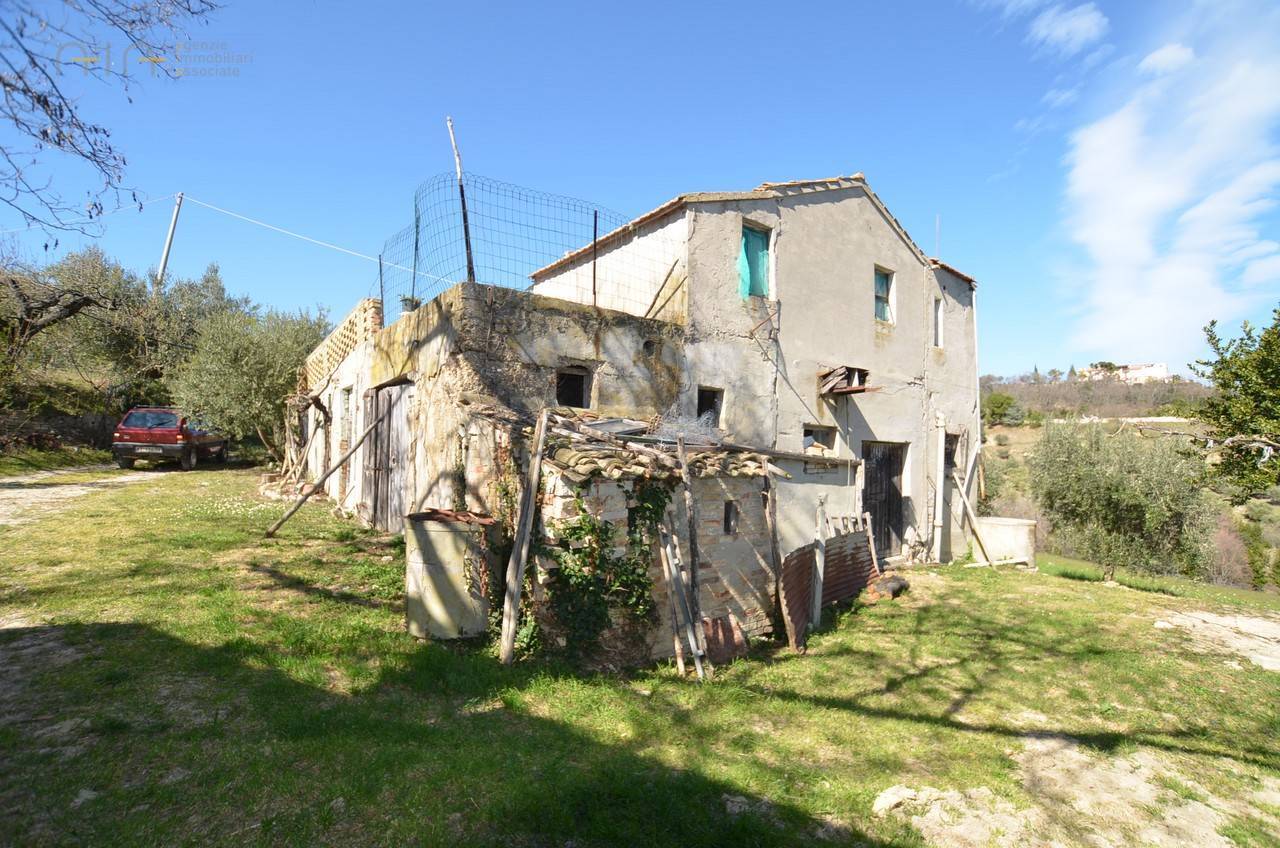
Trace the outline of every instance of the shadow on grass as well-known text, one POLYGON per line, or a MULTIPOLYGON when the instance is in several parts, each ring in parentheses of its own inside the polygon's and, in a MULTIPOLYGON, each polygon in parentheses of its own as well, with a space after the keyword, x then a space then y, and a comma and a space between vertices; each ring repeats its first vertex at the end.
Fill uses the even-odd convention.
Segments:
MULTIPOLYGON (((606 738, 523 709, 521 692, 534 683, 562 673, 547 666, 504 668, 486 654, 424 643, 369 689, 347 696, 301 682, 274 667, 288 660, 283 649, 237 638, 216 647, 197 646, 139 624, 91 624, 0 630, 0 658, 8 677, 0 686, 0 749, 7 767, 0 769, 0 801, 9 838, 18 843, 82 841, 99 844, 205 842, 485 845, 790 845, 814 842, 876 846, 888 843, 813 818, 797 808, 746 795, 731 784, 665 763, 608 733, 606 738), (71 756, 57 747, 67 727, 78 729, 71 756)), ((678 720, 683 713, 653 700, 661 722, 678 720)))
MULTIPOLYGON (((813 651, 800 661, 816 662, 849 656, 873 663, 884 671, 884 683, 847 696, 813 694, 772 686, 747 688, 762 696, 845 713, 851 720, 880 719, 954 731, 964 734, 981 734, 1018 739, 1036 735, 1066 738, 1103 753, 1113 753, 1123 746, 1141 745, 1176 753, 1225 757, 1272 769, 1280 769, 1280 740, 1271 745, 1241 743, 1245 728, 1238 723, 1230 730, 1208 718, 1191 726, 1140 726, 1124 731, 1101 731, 1061 721, 1055 726, 1030 728, 1013 723, 973 721, 959 717, 959 713, 976 699, 996 695, 1025 672, 1012 666, 1048 660, 1065 670, 1129 660, 1136 649, 1098 644, 1099 636, 1091 626, 1017 620, 1002 620, 975 607, 931 604, 910 611, 911 621, 893 651, 876 653, 873 660, 867 652, 841 645, 813 651), (953 680, 935 681, 935 692, 950 691, 951 698, 922 709, 907 705, 881 706, 872 702, 880 696, 929 692, 928 682, 945 674, 963 678, 957 686, 953 680), (966 648, 949 657, 921 647, 925 639, 953 637, 966 648), (925 654, 933 661, 920 661, 925 654)), ((1270 727, 1256 727, 1251 735, 1262 740, 1278 740, 1270 727)), ((875 628, 876 624, 865 619, 854 627, 875 628)), ((1005 712, 1017 705, 1005 704, 1005 712)))
POLYGON ((399 602, 375 598, 349 591, 332 589, 315 584, 298 576, 292 575, 271 566, 252 563, 247 566, 250 572, 266 577, 282 588, 303 593, 309 596, 370 609, 398 609, 403 605, 399 602))

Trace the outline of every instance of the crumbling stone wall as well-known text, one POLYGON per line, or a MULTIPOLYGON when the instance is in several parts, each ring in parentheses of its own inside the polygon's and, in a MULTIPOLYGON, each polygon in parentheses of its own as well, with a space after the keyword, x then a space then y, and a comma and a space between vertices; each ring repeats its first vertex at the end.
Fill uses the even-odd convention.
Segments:
MULTIPOLYGON (((693 479, 700 554, 699 599, 704 620, 733 619, 750 639, 772 634, 775 586, 771 539, 762 496, 765 481, 758 477, 710 477, 693 479), (736 515, 733 532, 725 533, 724 514, 726 500, 735 503, 736 515)), ((578 501, 587 512, 615 526, 614 546, 619 553, 625 548, 628 514, 637 480, 594 478, 578 488, 553 472, 546 477, 541 507, 542 522, 554 540, 555 525, 578 516, 578 501)), ((669 585, 656 549, 649 570, 657 616, 646 637, 649 658, 672 657, 669 585)), ((680 488, 674 489, 669 515, 675 520, 673 529, 684 563, 689 563, 688 524, 680 488)), ((607 652, 609 637, 624 638, 630 636, 619 631, 602 637, 607 652)), ((555 568, 554 563, 540 558, 538 569, 555 568)), ((615 654, 631 651, 631 646, 613 646, 615 654)))

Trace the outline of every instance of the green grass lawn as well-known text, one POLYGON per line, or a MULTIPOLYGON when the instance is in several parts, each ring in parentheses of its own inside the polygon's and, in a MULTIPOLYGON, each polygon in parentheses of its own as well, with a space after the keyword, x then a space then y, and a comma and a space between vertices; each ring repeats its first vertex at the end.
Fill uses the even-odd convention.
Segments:
POLYGON ((64 447, 54 450, 40 450, 28 449, 0 452, 0 477, 21 475, 42 471, 78 466, 83 466, 107 463, 112 461, 112 454, 108 451, 84 447, 64 447))
MULTIPOLYGON (((308 504, 273 541, 260 535, 285 507, 254 496, 255 474, 235 469, 168 473, 75 500, 54 517, 0 531, 0 806, 0 844, 289 844, 664 845, 923 844, 907 818, 872 816, 872 802, 887 786, 986 787, 1019 808, 1034 803, 1011 758, 1032 726, 1070 736, 1099 757, 1148 750, 1217 792, 1242 795, 1280 773, 1280 675, 1197 651, 1178 634, 1151 626, 1166 610, 1219 608, 1233 598, 1126 591, 1051 575, 957 567, 909 574, 913 590, 896 602, 845 611, 811 640, 807 656, 764 647, 702 686, 663 667, 625 676, 593 676, 534 661, 503 669, 486 648, 416 642, 403 632, 402 549, 308 504)), ((1264 812, 1235 814, 1222 826, 1241 844, 1268 845, 1275 821, 1264 812)), ((1170 779, 1169 800, 1198 791, 1170 779)), ((1256 596, 1250 609, 1280 607, 1274 597, 1256 596)))

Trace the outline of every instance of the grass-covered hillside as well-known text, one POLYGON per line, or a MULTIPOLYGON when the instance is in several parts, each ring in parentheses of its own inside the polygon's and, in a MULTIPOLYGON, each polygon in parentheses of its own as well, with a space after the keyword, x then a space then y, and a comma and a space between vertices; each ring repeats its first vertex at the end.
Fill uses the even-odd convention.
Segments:
POLYGON ((861 845, 1120 844, 1274 845, 1280 822, 1280 675, 1180 624, 1202 614, 1280 622, 1280 598, 1258 593, 1176 594, 1142 591, 1045 573, 953 567, 911 572, 912 590, 898 601, 846 611, 812 639, 805 657, 765 644, 703 686, 665 666, 625 676, 582 675, 558 666, 527 663, 503 669, 485 647, 419 643, 403 632, 402 549, 309 505, 272 541, 260 533, 285 507, 257 499, 249 471, 100 472, 120 481, 0 529, 0 752, 0 844, 171 844, 682 845, 861 845))

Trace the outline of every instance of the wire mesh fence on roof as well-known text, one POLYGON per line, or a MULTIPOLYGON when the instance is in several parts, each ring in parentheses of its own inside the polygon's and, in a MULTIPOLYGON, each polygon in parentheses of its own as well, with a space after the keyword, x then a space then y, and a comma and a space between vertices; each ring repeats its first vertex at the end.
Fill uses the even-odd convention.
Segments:
MULTIPOLYGON (((588 201, 537 191, 468 173, 463 178, 475 281, 525 290, 532 284, 531 274, 572 252, 591 245, 593 240, 627 224, 629 217, 588 201)), ((380 273, 369 293, 383 298, 385 321, 394 321, 407 303, 425 303, 454 284, 468 279, 467 258, 461 199, 456 175, 443 172, 420 185, 415 193, 412 223, 386 240, 382 251, 380 273)), ((653 296, 655 282, 667 268, 664 251, 621 251, 611 258, 608 281, 613 306, 642 314, 653 296)))

